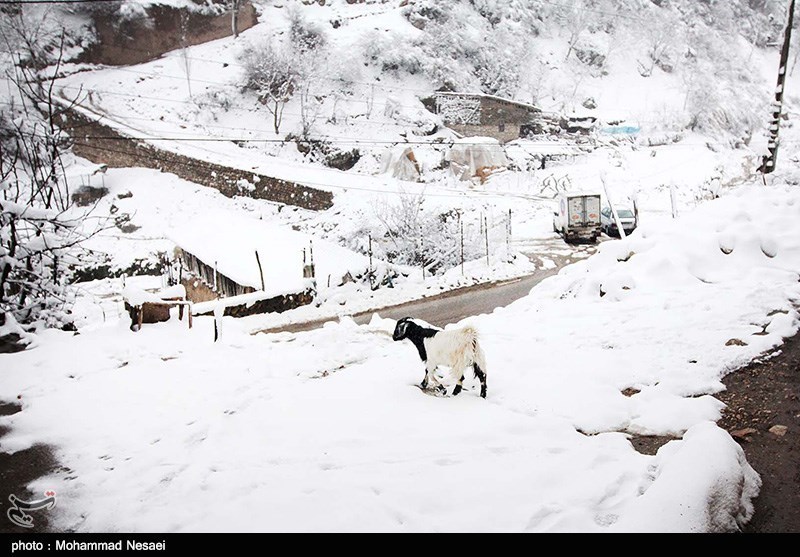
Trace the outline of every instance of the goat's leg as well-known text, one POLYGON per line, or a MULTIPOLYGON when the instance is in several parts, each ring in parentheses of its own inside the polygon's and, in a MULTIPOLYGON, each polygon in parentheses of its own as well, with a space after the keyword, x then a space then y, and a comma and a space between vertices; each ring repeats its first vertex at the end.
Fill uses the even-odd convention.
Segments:
POLYGON ((427 389, 431 382, 435 387, 437 381, 434 375, 435 370, 437 366, 431 366, 426 361, 425 375, 421 384, 420 385, 422 389, 427 389))
POLYGON ((426 367, 426 375, 421 388, 426 389, 429 385, 433 387, 434 390, 440 393, 444 393, 446 390, 442 384, 438 380, 435 375, 435 373, 437 366, 432 366, 428 364, 426 367))
POLYGON ((477 363, 473 364, 475 376, 480 380, 481 384, 481 392, 480 396, 483 398, 486 398, 487 390, 486 378, 486 374, 477 363))
POLYGON ((455 396, 459 394, 462 390, 462 386, 464 378, 463 372, 455 387, 452 394, 455 396))

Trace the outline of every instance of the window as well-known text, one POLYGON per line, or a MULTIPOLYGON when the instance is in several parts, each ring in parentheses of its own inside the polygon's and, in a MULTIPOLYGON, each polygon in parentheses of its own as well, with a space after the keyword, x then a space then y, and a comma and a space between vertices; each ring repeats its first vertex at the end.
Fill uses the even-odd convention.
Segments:
POLYGON ((506 124, 503 123, 499 124, 498 129, 499 132, 504 132, 505 130, 505 125, 506 124))

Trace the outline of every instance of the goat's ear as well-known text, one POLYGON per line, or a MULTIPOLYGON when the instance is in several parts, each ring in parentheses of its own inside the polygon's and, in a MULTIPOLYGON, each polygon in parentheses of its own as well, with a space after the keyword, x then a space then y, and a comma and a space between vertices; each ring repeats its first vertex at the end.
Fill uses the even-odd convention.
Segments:
POLYGON ((395 331, 393 336, 394 340, 398 340, 404 338, 406 334, 407 329, 409 325, 407 318, 405 318, 398 321, 396 325, 395 331))

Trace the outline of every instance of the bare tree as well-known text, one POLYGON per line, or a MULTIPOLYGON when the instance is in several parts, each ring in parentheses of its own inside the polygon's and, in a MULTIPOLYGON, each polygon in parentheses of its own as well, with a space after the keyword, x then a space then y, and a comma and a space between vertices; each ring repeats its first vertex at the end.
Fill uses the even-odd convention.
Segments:
POLYGON ((673 72, 675 63, 674 54, 678 43, 682 41, 679 21, 669 12, 650 19, 641 25, 645 36, 647 59, 644 63, 639 60, 638 65, 639 74, 646 78, 651 75, 656 66, 668 73, 673 72))
POLYGON ((570 56, 582 35, 588 28, 590 24, 596 17, 587 9, 583 6, 579 6, 577 2, 572 5, 563 7, 559 15, 564 23, 565 27, 569 33, 568 44, 568 49, 565 58, 566 61, 570 56))
POLYGON ((280 128, 286 103, 290 100, 297 86, 298 75, 290 49, 276 47, 270 43, 263 44, 245 49, 243 56, 246 77, 245 88, 256 92, 259 101, 267 107, 273 117, 273 127, 276 134, 280 134, 280 128))
POLYGON ((75 210, 64 173, 62 155, 71 145, 60 126, 65 115, 75 104, 56 99, 55 80, 62 65, 65 42, 65 32, 45 39, 39 32, 46 26, 31 27, 21 12, 5 20, 0 33, 5 54, 14 63, 5 73, 13 88, 10 102, 0 109, 0 314, 5 322, 8 316, 21 324, 37 322, 49 327, 70 320, 64 311, 67 301, 68 283, 73 267, 79 263, 83 244, 93 233, 87 232, 86 212, 75 210))
POLYGON ((322 94, 320 83, 325 76, 328 63, 324 49, 327 42, 325 35, 321 28, 304 20, 301 12, 293 8, 289 13, 290 24, 288 45, 279 46, 268 42, 246 48, 242 54, 245 68, 245 88, 256 92, 261 102, 266 105, 273 117, 273 126, 275 133, 279 133, 285 106, 293 96, 298 95, 303 136, 307 138, 310 134, 313 123, 320 114, 322 94))
POLYGON ((302 138, 307 139, 311 136, 312 128, 322 109, 321 81, 328 77, 329 60, 327 59, 325 47, 327 43, 327 38, 323 30, 317 25, 307 21, 299 10, 292 8, 289 13, 290 26, 289 33, 294 54, 295 68, 297 75, 296 91, 299 99, 302 130, 302 138))

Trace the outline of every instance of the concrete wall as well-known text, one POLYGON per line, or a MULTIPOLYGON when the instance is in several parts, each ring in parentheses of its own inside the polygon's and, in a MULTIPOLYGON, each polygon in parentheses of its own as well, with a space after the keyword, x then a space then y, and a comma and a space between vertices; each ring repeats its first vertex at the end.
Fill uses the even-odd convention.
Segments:
POLYGON ((194 159, 159 149, 151 145, 129 139, 113 129, 97 122, 73 109, 66 114, 65 129, 74 140, 73 153, 98 164, 104 164, 113 168, 140 167, 151 168, 175 174, 186 180, 216 189, 228 197, 243 196, 272 201, 314 210, 324 210, 333 206, 333 193, 288 181, 194 159), (242 179, 253 184, 251 189, 242 189, 239 184, 242 179), (254 176, 259 179, 254 183, 254 176))

